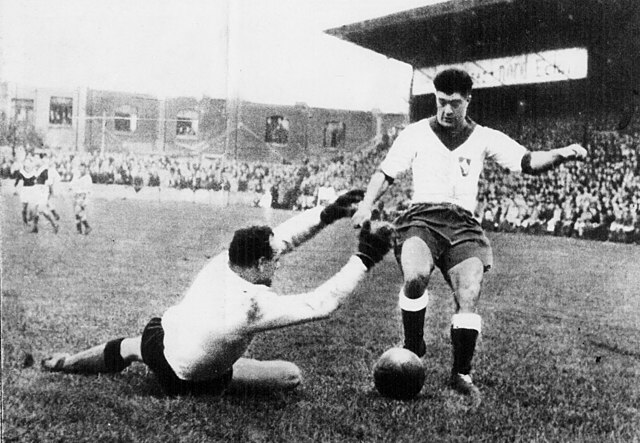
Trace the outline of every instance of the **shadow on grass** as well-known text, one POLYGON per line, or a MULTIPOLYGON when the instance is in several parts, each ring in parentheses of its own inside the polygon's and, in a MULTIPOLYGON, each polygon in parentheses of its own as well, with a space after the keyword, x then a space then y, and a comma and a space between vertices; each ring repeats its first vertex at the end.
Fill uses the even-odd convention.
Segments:
POLYGON ((95 388, 99 390, 106 388, 107 391, 125 398, 147 397, 159 400, 172 400, 181 399, 199 402, 208 402, 212 400, 220 400, 232 405, 245 405, 249 402, 267 404, 271 407, 277 409, 299 401, 304 397, 303 388, 287 392, 249 389, 229 391, 219 395, 215 395, 204 392, 179 395, 167 395, 163 390, 153 374, 141 365, 122 373, 112 374, 70 374, 52 373, 38 369, 54 387, 56 380, 62 385, 67 386, 66 391, 70 392, 68 385, 69 381, 78 392, 93 390, 86 385, 96 384, 95 388))

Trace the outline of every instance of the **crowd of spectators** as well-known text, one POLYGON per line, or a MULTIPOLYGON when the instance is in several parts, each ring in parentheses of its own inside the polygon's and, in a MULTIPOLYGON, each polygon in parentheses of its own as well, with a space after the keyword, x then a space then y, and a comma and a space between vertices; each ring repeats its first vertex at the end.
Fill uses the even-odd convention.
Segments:
MULTIPOLYGON (((590 156, 588 161, 570 163, 536 176, 509 173, 489 161, 481 177, 476 214, 485 229, 490 230, 576 237, 603 240, 640 243, 640 132, 597 131, 586 127, 588 143, 590 156)), ((361 151, 328 158, 309 159, 300 164, 250 162, 219 158, 177 158, 155 155, 68 153, 53 153, 50 160, 64 181, 70 180, 76 165, 82 162, 88 164, 94 183, 130 185, 139 190, 145 186, 152 186, 254 193, 256 205, 265 203, 276 208, 303 209, 314 206, 323 195, 334 195, 350 188, 364 188, 395 138, 388 135, 361 151)), ((575 142, 577 122, 569 118, 553 119, 537 119, 526 126, 505 122, 490 125, 514 137, 530 150, 544 150, 575 142)), ((408 206, 411 196, 410 174, 399 177, 380 203, 377 216, 390 219, 408 206)), ((0 170, 3 178, 9 177, 12 159, 4 157, 0 170)))
MULTIPOLYGON (((603 240, 640 243, 640 132, 597 131, 590 127, 585 141, 589 150, 589 159, 584 162, 569 163, 537 176, 514 174, 510 175, 494 166, 485 170, 479 193, 479 203, 476 213, 487 230, 517 231, 603 240)), ((560 121, 546 120, 538 131, 531 127, 520 142, 532 150, 545 149, 575 142, 570 137, 576 133, 574 123, 567 119, 560 121)))

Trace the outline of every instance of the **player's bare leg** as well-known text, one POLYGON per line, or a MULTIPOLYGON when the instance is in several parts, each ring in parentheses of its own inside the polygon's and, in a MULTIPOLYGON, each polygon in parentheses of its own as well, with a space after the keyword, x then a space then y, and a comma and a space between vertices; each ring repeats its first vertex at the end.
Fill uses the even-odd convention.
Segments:
POLYGON ((82 224, 84 227, 84 234, 87 235, 92 231, 92 229, 89 225, 87 220, 86 217, 82 219, 82 224))
POLYGON ((424 340, 424 325, 428 296, 427 288, 430 276, 434 268, 431 251, 425 242, 418 237, 410 237, 403 243, 400 260, 404 278, 404 284, 399 295, 399 305, 401 309, 404 334, 404 347, 422 358, 426 352, 426 346, 424 340))
POLYGON ((127 367, 133 362, 142 360, 140 347, 141 343, 141 336, 136 337, 116 339, 75 354, 59 353, 53 355, 42 360, 42 367, 47 370, 57 372, 90 374, 103 373, 112 373, 119 372, 127 367))
POLYGON ((472 361, 475 350, 477 339, 481 331, 481 317, 475 312, 480 295, 484 270, 484 265, 480 259, 474 257, 465 260, 451 268, 448 273, 448 277, 453 290, 456 306, 456 312, 452 317, 451 336, 453 351, 453 362, 451 378, 451 385, 455 390, 471 397, 472 405, 476 407, 480 404, 481 399, 479 390, 473 383, 471 376, 472 361))
POLYGON ((87 219, 86 210, 84 203, 84 197, 76 197, 76 201, 74 207, 75 216, 76 220, 76 226, 78 234, 83 234, 88 235, 92 230, 88 223, 87 219), (84 226, 84 232, 82 231, 84 226))
POLYGON ((25 226, 28 225, 29 222, 28 203, 23 203, 22 206, 22 217, 23 223, 25 226))
POLYGON ((59 233, 58 232, 59 228, 55 221, 54 222, 53 216, 49 214, 49 211, 46 207, 44 210, 40 210, 39 213, 43 215, 50 223, 51 224, 55 234, 59 233))
POLYGON ((51 193, 48 199, 47 204, 47 209, 56 221, 60 221, 60 216, 57 212, 52 200, 53 200, 53 194, 51 193))
POLYGON ((227 391, 233 393, 242 393, 254 391, 260 392, 277 391, 291 391, 301 384, 302 378, 300 369, 293 363, 279 360, 269 361, 261 361, 253 359, 241 358, 233 364, 233 376, 231 384, 227 391))
POLYGON ((38 207, 36 206, 29 205, 29 218, 32 222, 32 228, 31 233, 38 233, 38 228, 39 216, 38 207))
POLYGON ((82 228, 82 221, 79 215, 77 214, 75 215, 76 223, 76 227, 78 234, 82 234, 83 233, 82 228))

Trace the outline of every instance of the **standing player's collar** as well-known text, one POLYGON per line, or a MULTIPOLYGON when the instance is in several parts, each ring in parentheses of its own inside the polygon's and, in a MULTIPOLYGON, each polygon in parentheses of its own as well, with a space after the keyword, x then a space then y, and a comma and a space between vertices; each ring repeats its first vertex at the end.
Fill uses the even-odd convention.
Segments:
POLYGON ((477 125, 473 120, 468 117, 465 118, 465 126, 459 131, 455 132, 439 124, 435 116, 429 119, 430 128, 442 143, 448 150, 453 151, 467 141, 473 132, 477 125))

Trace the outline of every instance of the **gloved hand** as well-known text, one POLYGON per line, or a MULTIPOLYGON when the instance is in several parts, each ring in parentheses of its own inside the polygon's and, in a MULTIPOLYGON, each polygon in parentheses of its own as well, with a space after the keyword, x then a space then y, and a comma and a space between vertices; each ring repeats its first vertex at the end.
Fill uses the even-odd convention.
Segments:
POLYGON ((358 251, 356 255, 361 258, 367 269, 371 269, 377 263, 381 261, 386 254, 395 244, 397 233, 391 224, 382 222, 377 222, 373 224, 369 221, 365 221, 361 229, 359 237, 358 251))
POLYGON ((579 160, 583 160, 587 158, 588 153, 585 148, 578 144, 574 144, 558 149, 558 153, 564 161, 579 160))
POLYGON ((364 197, 364 190, 351 190, 340 196, 331 204, 326 207, 321 213, 320 218, 326 224, 330 224, 341 218, 348 217, 354 214, 356 210, 356 204, 360 202, 364 197))

